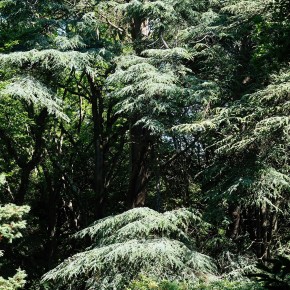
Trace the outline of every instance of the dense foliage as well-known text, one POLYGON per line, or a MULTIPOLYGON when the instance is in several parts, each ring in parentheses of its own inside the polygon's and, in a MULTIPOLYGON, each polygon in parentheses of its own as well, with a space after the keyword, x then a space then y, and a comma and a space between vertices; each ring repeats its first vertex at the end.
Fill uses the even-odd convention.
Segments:
POLYGON ((153 277, 158 280, 165 279, 172 280, 177 279, 196 280, 197 276, 216 273, 216 267, 211 259, 207 256, 194 251, 194 242, 187 233, 190 224, 195 224, 195 227, 202 226, 202 222, 198 216, 187 210, 178 210, 167 212, 162 214, 148 208, 136 208, 119 215, 99 220, 89 227, 77 233, 76 237, 82 238, 89 236, 93 241, 93 245, 87 250, 71 257, 44 276, 43 281, 54 281, 53 289, 66 284, 67 289, 124 289, 132 279, 141 275, 153 277))
MULTIPOLYGON (((252 282, 247 278, 250 272, 272 278, 277 268, 268 261, 286 261, 290 254, 289 230, 290 222, 290 155, 290 69, 290 0, 163 0, 120 0, 112 1, 90 0, 36 0, 0 0, 0 184, 0 242, 5 254, 1 259, 1 282, 8 289, 16 289, 24 284, 26 274, 26 289, 70 289, 212 289, 257 289, 271 286, 266 279, 252 282), (20 229, 24 236, 11 244, 5 242, 20 236, 20 229), (18 265, 26 272, 20 271, 12 278, 18 265), (21 220, 28 209, 27 224, 21 220), (268 274, 261 273, 257 261, 268 274)), ((287 285, 288 274, 280 273, 279 267, 279 283, 287 285)))
MULTIPOLYGON (((15 239, 22 237, 21 231, 26 227, 26 223, 23 219, 23 215, 29 212, 29 206, 17 206, 13 204, 7 204, 0 207, 0 242, 11 242, 15 239)), ((5 279, 0 275, 0 289, 11 290, 22 288, 25 284, 26 280, 25 282, 26 275, 25 271, 18 269, 16 273, 11 277, 5 279)), ((0 189, 5 182, 5 175, 0 173, 0 189)), ((2 257, 5 251, 1 250, 0 253, 0 257, 2 257)))

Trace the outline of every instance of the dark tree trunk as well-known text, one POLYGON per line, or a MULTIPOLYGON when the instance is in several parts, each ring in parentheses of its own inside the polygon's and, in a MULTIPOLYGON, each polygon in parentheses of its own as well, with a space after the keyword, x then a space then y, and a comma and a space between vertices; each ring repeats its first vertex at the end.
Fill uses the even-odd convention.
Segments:
POLYGON ((36 167, 40 163, 43 151, 44 142, 43 137, 47 120, 48 113, 47 109, 43 109, 40 113, 35 120, 35 125, 31 128, 34 139, 34 150, 31 158, 28 162, 24 162, 19 160, 18 164, 21 169, 21 179, 19 187, 16 195, 15 202, 18 205, 22 205, 24 202, 25 196, 28 189, 29 182, 29 178, 31 173, 36 167))
POLYGON ((236 239, 238 236, 240 228, 241 216, 241 206, 239 205, 237 206, 233 206, 230 208, 230 212, 232 219, 232 223, 230 227, 230 230, 229 235, 232 239, 236 239))
MULTIPOLYGON (((136 121, 138 121, 140 116, 136 117, 131 119, 130 139, 130 162, 131 170, 130 168, 129 186, 127 194, 127 208, 133 208, 143 206, 145 202, 146 196, 146 186, 149 180, 150 176, 149 164, 150 146, 150 131, 142 126, 135 126, 136 121)), ((144 38, 148 37, 150 32, 149 25, 149 20, 143 17, 135 17, 131 22, 131 34, 134 44, 134 50, 138 56, 144 49, 144 38)), ((147 3, 147 0, 143 1, 147 3)))
POLYGON ((24 203, 24 199, 27 191, 28 190, 29 178, 32 170, 31 167, 25 167, 23 168, 22 169, 20 183, 20 185, 18 189, 18 191, 15 198, 15 202, 17 205, 21 205, 24 203))
POLYGON ((93 122, 93 134, 94 150, 95 154, 94 159, 94 190, 96 198, 96 211, 95 215, 97 219, 102 218, 104 214, 105 186, 104 158, 104 148, 103 127, 104 123, 103 116, 103 110, 104 110, 102 94, 100 89, 94 83, 90 76, 87 76, 90 84, 91 94, 91 98, 93 122))
POLYGON ((55 173, 54 171, 55 178, 55 182, 52 181, 52 177, 48 171, 44 166, 43 170, 45 178, 45 184, 44 189, 48 195, 47 219, 47 246, 46 244, 47 269, 50 269, 52 265, 54 259, 55 251, 57 247, 57 228, 58 214, 59 214, 58 210, 58 206, 60 202, 60 195, 62 184, 63 183, 61 178, 59 178, 59 172, 57 168, 55 173))
POLYGON ((269 225, 268 218, 268 210, 267 205, 263 204, 265 205, 261 205, 260 209, 261 223, 261 257, 258 258, 268 259, 268 253, 269 255, 268 248, 269 245, 268 240, 268 223, 269 225))
POLYGON ((129 186, 127 196, 128 207, 131 208, 139 207, 144 205, 146 197, 146 186, 148 182, 150 175, 149 165, 150 143, 150 132, 146 129, 139 126, 133 126, 130 131, 131 143, 131 157, 131 169, 129 181, 129 186))

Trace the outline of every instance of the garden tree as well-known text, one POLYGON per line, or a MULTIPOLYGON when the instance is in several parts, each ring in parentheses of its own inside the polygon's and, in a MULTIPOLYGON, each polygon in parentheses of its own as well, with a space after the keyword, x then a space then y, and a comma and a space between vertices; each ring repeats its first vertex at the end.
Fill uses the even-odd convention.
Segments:
MULTIPOLYGON (((95 20, 90 11, 91 7, 80 2, 75 8, 71 2, 64 3, 51 1, 50 5, 29 7, 36 16, 36 27, 42 19, 39 14, 45 17, 50 13, 55 14, 55 19, 51 19, 45 24, 48 32, 39 32, 42 37, 40 42, 37 37, 32 40, 38 43, 34 45, 39 51, 29 50, 3 55, 3 68, 6 74, 12 66, 13 81, 15 81, 14 70, 17 66, 21 78, 3 90, 3 94, 12 95, 19 94, 19 88, 22 88, 22 97, 34 101, 38 101, 55 113, 60 112, 61 108, 42 99, 46 97, 51 98, 56 96, 60 106, 60 100, 69 98, 67 108, 78 100, 78 107, 74 106, 78 111, 78 115, 68 111, 69 118, 63 114, 57 114, 65 121, 72 119, 77 123, 77 132, 80 136, 82 124, 90 120, 86 107, 90 106, 92 111, 89 115, 93 123, 93 134, 94 162, 93 169, 94 175, 90 181, 92 189, 95 195, 95 206, 96 216, 102 216, 106 185, 111 183, 112 176, 118 164, 120 153, 124 145, 123 135, 126 125, 122 126, 122 122, 118 122, 118 129, 122 132, 116 135, 116 129, 115 124, 118 120, 118 116, 114 116, 114 106, 117 100, 106 97, 108 90, 104 85, 104 80, 114 66, 105 62, 110 60, 111 54, 101 50, 110 32, 99 35, 95 32, 102 29, 95 20), (28 88, 34 81, 38 83, 37 91, 32 91, 28 88), (120 144, 111 149, 118 138, 120 139, 120 144), (109 163, 106 159, 109 155, 115 162, 109 163), (108 172, 104 170, 105 162, 108 166, 108 172), (72 15, 66 14, 71 7, 72 15), (26 91, 30 91, 30 96, 26 96, 26 91)), ((38 143, 38 157, 30 165, 28 170, 24 170, 23 184, 27 187, 29 174, 39 163, 39 157, 43 153, 38 143)), ((69 140, 76 144, 72 137, 75 132, 67 132, 65 123, 58 124, 61 135, 68 135, 69 140)), ((18 191, 23 195, 19 199, 19 203, 22 203, 27 188, 18 191)), ((111 50, 118 54, 118 48, 112 43, 111 50)), ((9 25, 10 17, 6 16, 6 20, 9 25)), ((77 187, 70 182, 70 186, 77 187)), ((44 140, 39 135, 39 140, 44 140)), ((27 22, 31 19, 25 18, 27 22)), ((44 131, 38 129, 39 133, 44 131)), ((55 161, 53 167, 57 166, 55 161)))
MULTIPOLYGON (((98 102, 98 96, 96 95, 97 85, 100 81, 100 78, 94 82, 97 70, 100 69, 100 75, 105 68, 105 64, 98 52, 99 44, 95 47, 95 51, 78 52, 78 48, 84 50, 84 46, 90 46, 90 39, 87 39, 88 44, 83 43, 79 35, 70 31, 75 29, 69 21, 67 29, 63 27, 63 18, 58 25, 54 22, 47 41, 42 45, 47 47, 47 42, 49 41, 50 50, 29 51, 2 55, 3 59, 3 66, 7 72, 13 64, 13 68, 18 67, 21 78, 16 82, 14 73, 14 82, 8 85, 3 91, 3 95, 19 96, 35 102, 41 102, 41 105, 46 106, 50 112, 56 113, 60 111, 60 99, 68 94, 78 96, 82 101, 83 95, 88 98, 91 97, 90 101, 94 104, 93 100, 98 102), (81 93, 73 90, 75 86, 79 86, 79 90, 81 85, 87 86, 88 94, 86 91, 81 93), (50 100, 53 94, 58 97, 57 102, 51 104, 50 100), (98 68, 91 68, 90 65, 96 62, 100 63, 98 68), (36 82, 37 85, 32 92, 30 86, 36 82), (82 79, 87 78, 82 84, 78 81, 82 79), (64 84, 58 81, 65 78, 64 84), (27 74, 27 77, 22 77, 27 74)), ((98 113, 99 108, 95 105, 92 111, 94 116, 92 120, 95 120, 94 124, 97 124, 98 118, 103 112, 98 113)), ((70 120, 62 113, 57 115, 66 121, 70 120)), ((82 27, 83 23, 88 20, 85 16, 83 22, 76 23, 78 27, 82 27)), ((94 133, 97 137, 100 133, 96 129, 94 133)), ((82 33, 88 33, 89 29, 82 33)), ((79 122, 83 121, 81 117, 79 122)), ((79 111, 82 112, 82 107, 79 111)), ((82 32, 81 28, 78 29, 82 32)))
POLYGON ((198 208, 206 220, 215 225, 205 236, 196 235, 196 250, 215 256, 222 271, 230 271, 239 259, 253 262, 255 253, 261 260, 277 252, 290 253, 287 244, 287 227, 289 223, 289 117, 289 0, 234 1, 175 0, 157 1, 61 1, 21 1, 0 1, 0 168, 7 176, 0 202, 7 203, 29 204, 31 208, 28 237, 22 240, 5 263, 10 268, 21 261, 27 270, 30 280, 27 287, 31 287, 38 277, 76 250, 77 245, 68 242, 68 236, 98 219, 134 207, 145 205, 162 211, 187 206, 198 208))
MULTIPOLYGON (((226 72, 229 67, 234 69, 227 83, 223 80, 220 88, 224 95, 222 99, 212 107, 207 118, 189 125, 182 125, 178 128, 183 132, 205 131, 204 140, 209 146, 209 151, 212 157, 211 163, 204 171, 204 190, 208 190, 208 201, 212 201, 212 208, 216 209, 216 204, 225 205, 229 209, 217 210, 215 217, 222 221, 221 212, 229 212, 230 223, 228 229, 229 237, 239 240, 249 237, 250 243, 259 258, 266 258, 270 255, 271 245, 277 238, 276 234, 280 223, 289 223, 283 219, 289 215, 288 203, 283 203, 288 199, 289 187, 289 129, 288 122, 289 110, 288 106, 289 98, 289 55, 284 49, 289 46, 289 19, 284 9, 290 4, 286 1, 270 3, 263 1, 247 6, 248 1, 236 3, 222 8, 223 13, 229 14, 227 26, 221 25, 213 27, 216 34, 211 43, 207 43, 207 54, 219 47, 229 55, 229 61, 224 63, 225 69, 221 68, 220 72, 226 72), (275 28, 278 32, 270 36, 265 32, 275 28), (241 43, 235 48, 238 39, 241 43), (272 42, 278 45, 267 45, 272 42), (224 32, 219 39, 220 32, 224 32), (231 37, 235 42, 231 44, 231 37), (233 81, 237 82, 233 88, 233 81)), ((217 85, 221 82, 217 77, 217 85)), ((280 230, 284 231, 282 224, 280 230)))
POLYGON ((167 64, 163 59, 159 62, 160 52, 156 56, 155 51, 148 50, 143 53, 143 57, 137 57, 129 56, 121 59, 116 71, 113 75, 109 77, 109 83, 114 83, 122 87, 115 93, 119 99, 119 113, 127 117, 132 122, 130 132, 132 170, 129 182, 129 187, 127 199, 129 206, 134 206, 144 205, 146 194, 146 187, 152 173, 149 170, 148 165, 152 156, 152 147, 156 146, 156 142, 165 132, 165 130, 170 128, 169 121, 171 115, 178 114, 181 110, 183 102, 182 97, 185 93, 178 83, 186 68, 182 64, 178 65, 178 57, 187 59, 189 57, 186 51, 180 50, 164 51, 167 55, 167 64), (174 67, 170 66, 170 58, 177 60, 174 67))
POLYGON ((50 282, 47 287, 57 289, 64 287, 68 289, 124 289, 131 280, 142 274, 160 280, 165 278, 171 280, 191 280, 201 276, 216 273, 216 267, 209 257, 194 251, 194 241, 188 235, 189 226, 200 232, 206 225, 197 213, 184 209, 168 212, 162 214, 148 208, 137 208, 118 215, 99 220, 90 226, 75 234, 75 238, 91 237, 92 246, 88 249, 71 257, 43 276, 43 283, 50 282))
MULTIPOLYGON (((75 8, 72 3, 53 2, 39 7, 37 3, 30 3, 27 8, 35 18, 35 25, 41 27, 43 17, 49 17, 45 25, 45 31, 40 30, 24 47, 25 39, 21 40, 21 47, 15 46, 1 55, 3 76, 2 91, 3 113, 1 117, 10 121, 1 127, 1 142, 8 154, 3 155, 2 163, 11 174, 9 178, 12 192, 11 197, 20 204, 29 198, 34 205, 34 213, 40 218, 44 216, 39 206, 43 208, 48 222, 40 224, 40 231, 44 231, 49 240, 45 246, 49 265, 53 259, 58 237, 64 229, 58 230, 58 225, 63 224, 69 231, 86 223, 91 216, 100 217, 104 215, 107 190, 122 192, 118 187, 123 178, 116 175, 118 169, 127 165, 124 161, 124 150, 126 138, 125 131, 127 127, 126 119, 122 118, 115 114, 117 99, 107 96, 111 88, 105 86, 104 80, 115 65, 109 63, 113 52, 118 54, 118 47, 110 38, 112 33, 104 31, 105 26, 100 26, 90 12, 91 6, 86 7, 80 2, 75 8), (14 113, 21 114, 23 122, 18 123, 14 113), (111 52, 102 49, 107 42, 111 52), (34 192, 40 190, 40 197, 34 198, 34 192), (32 41, 35 49, 30 50, 32 41), (118 178, 118 184, 111 182, 118 178), (73 13, 68 15, 68 8, 73 13), (21 177, 18 184, 19 173, 21 177)), ((7 6, 3 7, 3 28, 8 34, 15 18, 10 15, 7 6)), ((24 13, 22 27, 30 23, 30 14, 18 8, 24 13)))
MULTIPOLYGON (((128 56, 118 59, 116 72, 109 77, 109 83, 113 82, 121 89, 116 94, 121 100, 118 105, 123 107, 119 111, 130 123, 131 171, 127 200, 128 205, 132 207, 143 205, 145 201, 146 191, 151 177, 158 174, 152 171, 149 164, 153 161, 156 144, 162 143, 162 136, 166 135, 171 138, 169 130, 176 121, 182 122, 193 111, 193 107, 203 103, 203 96, 210 95, 208 87, 212 85, 209 82, 205 83, 194 76, 185 64, 191 61, 193 57, 184 49, 180 48, 175 34, 195 22, 188 23, 189 18, 204 9, 204 5, 194 5, 188 10, 189 1, 181 4, 176 1, 110 1, 99 4, 96 14, 115 27, 119 28, 127 38, 127 43, 132 42, 133 50, 128 56), (114 9, 115 19, 110 13, 107 17, 103 16, 109 9, 114 9), (177 21, 181 24, 177 31, 176 27, 177 21), (182 17, 186 11, 186 18, 182 17)), ((163 164, 167 164, 167 159, 163 164)))
POLYGON ((288 199, 290 182, 289 175, 289 156, 288 151, 289 127, 288 122, 289 110, 284 105, 287 101, 289 88, 288 73, 283 72, 278 76, 276 76, 272 83, 264 89, 248 95, 236 102, 229 109, 220 109, 211 126, 218 128, 225 138, 216 143, 217 163, 213 167, 209 168, 207 172, 219 170, 220 174, 215 186, 210 189, 211 199, 216 207, 217 202, 226 202, 234 211, 233 215, 234 221, 230 232, 231 238, 237 238, 247 231, 258 256, 266 258, 270 252, 269 246, 275 237, 278 228, 283 231, 284 226, 280 224, 278 216, 283 220, 289 213, 288 203, 283 202, 288 199), (255 217, 255 224, 250 220, 247 216, 255 217), (271 110, 269 110, 268 104, 271 104, 271 110))
MULTIPOLYGON (((2 54, 2 70, 1 99, 5 102, 10 102, 8 96, 20 98, 20 104, 26 113, 26 122, 30 126, 29 130, 24 130, 31 133, 26 138, 27 143, 19 147, 26 148, 31 147, 29 151, 23 152, 17 148, 15 135, 10 135, 7 133, 11 128, 7 122, 1 129, 1 137, 9 154, 15 161, 17 166, 21 168, 20 174, 21 176, 18 191, 14 198, 18 204, 22 204, 24 200, 28 187, 29 177, 32 171, 39 164, 43 151, 43 139, 44 131, 48 121, 48 113, 52 113, 60 117, 65 117, 60 108, 60 100, 53 94, 51 89, 48 84, 44 86, 45 77, 50 78, 38 71, 39 78, 35 79, 32 72, 28 74, 24 72, 29 70, 29 65, 33 63, 28 60, 32 57, 32 53, 23 54, 18 50, 27 50, 41 45, 46 46, 47 44, 49 32, 44 29, 47 25, 46 21, 43 22, 41 18, 35 11, 39 10, 44 14, 43 8, 39 3, 35 3, 16 1, 1 1, 1 30, 3 30, 3 45, 2 52, 17 51, 10 54, 2 54), (5 36, 10 38, 12 45, 5 40, 5 36), (32 32, 36 32, 37 36, 31 37, 32 32), (16 16, 12 11, 17 11, 16 16), (14 23, 17 17, 18 23, 14 23)), ((8 115, 3 114, 3 118, 8 118, 13 122, 8 115)), ((5 111, 9 114, 9 109, 5 111)), ((36 59, 34 65, 38 62, 36 59)))
MULTIPOLYGON (((103 101, 104 94, 100 93, 102 90, 101 80, 94 82, 88 78, 88 73, 84 76, 80 73, 80 79, 84 81, 82 84, 72 76, 70 80, 73 85, 68 89, 64 89, 70 85, 68 84, 51 84, 55 89, 58 85, 67 95, 80 97, 81 102, 85 99, 84 95, 88 98, 94 108, 92 109, 94 125, 95 163, 95 171, 93 185, 95 194, 99 196, 97 202, 103 202, 105 194, 103 194, 106 187, 105 184, 109 184, 109 182, 105 180, 104 166, 105 152, 104 148, 108 147, 102 141, 108 137, 101 136, 104 132, 102 117, 104 108, 103 101), (86 96, 85 89, 82 87, 84 82, 88 82, 87 86, 89 86, 89 96, 86 96), (82 96, 77 90, 73 90, 76 82, 79 90, 81 86, 82 96)), ((129 207, 139 200, 138 199, 139 192, 147 183, 148 167, 143 165, 149 162, 146 159, 148 154, 144 154, 144 149, 147 153, 152 138, 150 130, 142 127, 142 122, 137 126, 135 123, 140 119, 145 121, 146 117, 137 114, 129 116, 129 122, 131 125, 132 131, 137 133, 131 134, 132 138, 131 143, 131 155, 132 165, 127 201, 128 199, 129 207), (140 132, 143 132, 141 138, 139 138, 140 132), (146 141, 141 144, 140 140, 144 140, 146 141), (140 176, 135 178, 136 174, 140 176), (138 184, 143 183, 141 186, 138 184)), ((59 29, 56 20, 50 27, 48 40, 46 40, 45 45, 49 44, 50 46, 58 48, 63 52, 69 49, 76 49, 85 50, 85 42, 81 39, 86 39, 86 45, 91 48, 93 42, 99 43, 101 42, 96 42, 97 39, 91 36, 90 32, 98 30, 98 37, 102 38, 101 30, 100 32, 98 27, 96 27, 99 21, 96 17, 96 13, 98 17, 99 10, 94 14, 89 12, 84 15, 81 22, 80 21, 75 24, 71 19, 67 20, 68 24, 66 31, 63 27, 63 18, 59 29), (57 30, 57 33, 52 31, 57 30)), ((131 5, 118 5, 117 9, 128 9, 129 13, 133 8, 136 18, 141 17, 142 19, 145 17, 146 13, 150 15, 154 12, 153 16, 158 18, 164 9, 168 10, 167 14, 168 18, 171 10, 173 12, 172 3, 168 3, 164 6, 159 3, 153 3, 149 2, 138 6, 132 8, 131 5), (137 12, 141 9, 143 12, 138 16, 137 12)), ((172 56, 163 57, 162 55, 158 56, 157 51, 155 52, 155 58, 160 57, 164 58, 164 63, 171 62, 180 57, 176 51, 170 52, 172 56)), ((180 68, 171 65, 171 72, 169 71, 170 63, 168 66, 168 78, 180 68)), ((163 46, 167 43, 164 39, 163 34, 161 32, 155 35, 158 36, 163 46)), ((111 21, 105 18, 105 23, 110 27, 119 31, 118 29, 113 26, 111 21)), ((88 4, 84 9, 81 3, 79 7, 86 12, 93 7, 88 4)), ((140 198, 141 204, 144 199, 144 195, 141 190, 140 198)), ((76 9, 72 11, 80 18, 81 13, 75 12, 80 10, 76 9)), ((131 40, 128 41, 128 35, 124 42, 127 46, 131 40)), ((111 126, 112 120, 117 119, 110 116, 110 122, 107 123, 111 126)), ((128 21, 130 14, 125 17, 124 22, 128 21)), ((183 104, 179 104, 180 108, 179 112, 175 115, 179 115, 183 104)), ((133 36, 134 34, 131 30, 131 26, 129 25, 128 29, 133 36)), ((162 26, 159 22, 154 31, 157 31, 157 27, 162 26)), ((103 210, 100 204, 100 209, 96 211, 99 213, 103 210)), ((111 112, 112 105, 109 105, 109 109, 108 112, 111 112)), ((46 68, 47 70, 45 74, 49 73, 50 68, 46 68)), ((168 19, 164 22, 169 23, 169 19, 168 19)), ((137 20, 134 22, 138 23, 141 21, 137 20)), ((122 148, 122 141, 119 147, 122 148)), ((38 71, 37 66, 34 71, 38 71)), ((65 18, 64 13, 61 17, 65 18)), ((49 12, 45 10, 44 14, 49 12)), ((158 87, 158 81, 155 86, 158 87)), ((115 99, 112 100, 114 105, 115 99)), ((122 115, 127 118, 126 114, 122 115)), ((99 16, 103 20, 102 15, 99 16)), ((116 150, 117 154, 120 150, 116 150)), ((152 19, 153 23, 156 20, 152 19)), ((80 113, 83 111, 80 108, 80 113)), ((113 157, 113 160, 118 159, 113 157)), ((112 170, 109 170, 110 175, 112 170)), ((183 5, 183 12, 185 8, 183 5)), ((54 14, 59 15, 59 13, 55 13, 54 14)), ((185 59, 189 57, 186 55, 185 59)), ((178 73, 181 75, 182 71, 178 73)), ((27 173, 25 179, 27 179, 27 173)))
MULTIPOLYGON (((275 242, 277 230, 283 232, 284 219, 289 213, 289 207, 283 200, 288 199, 289 187, 289 139, 289 129, 288 122, 289 110, 288 106, 289 98, 289 54, 286 53, 285 48, 289 47, 289 18, 285 12, 285 7, 289 6, 289 1, 279 1, 272 3, 262 3, 254 8, 258 9, 251 12, 253 16, 260 15, 253 28, 253 41, 257 43, 252 55, 250 65, 258 68, 262 71, 253 70, 258 82, 252 82, 250 90, 245 91, 246 95, 237 103, 246 108, 237 124, 236 141, 233 137, 222 144, 221 151, 225 152, 228 145, 230 153, 234 149, 238 155, 242 153, 244 155, 245 172, 242 171, 241 182, 237 187, 237 192, 245 190, 248 194, 252 193, 255 200, 254 210, 250 205, 245 211, 247 215, 255 215, 256 227, 252 225, 246 225, 258 257, 267 258, 270 254, 270 244, 275 242), (276 29, 277 33, 268 38, 260 28, 266 26, 269 30, 276 29), (273 46, 268 45, 273 42, 273 46), (247 160, 251 155, 251 160, 247 160)), ((236 102, 230 110, 233 114, 234 119, 241 116, 236 102)), ((247 9, 244 13, 240 12, 241 17, 249 18, 247 9)), ((248 197, 248 201, 252 199, 248 197)))
MULTIPOLYGON (((80 199, 79 192, 69 173, 62 172, 64 165, 59 163, 62 150, 63 134, 75 145, 72 131, 66 134, 66 125, 68 121, 74 121, 73 124, 78 124, 78 132, 83 122, 90 120, 90 116, 84 120, 88 110, 83 114, 82 99, 94 100, 98 101, 99 95, 96 95, 96 87, 102 79, 97 77, 96 71, 102 72, 106 69, 105 62, 99 51, 101 44, 97 43, 94 50, 90 50, 92 38, 86 37, 88 49, 84 51, 84 44, 79 36, 70 33, 78 24, 80 32, 84 21, 89 21, 86 17, 81 21, 72 26, 71 19, 64 19, 67 6, 60 6, 55 2, 51 2, 49 6, 38 7, 36 3, 29 5, 28 10, 32 13, 37 25, 43 20, 41 16, 45 17, 54 13, 56 19, 50 19, 46 25, 47 31, 41 31, 30 41, 34 41, 33 51, 29 45, 25 46, 25 39, 21 40, 21 47, 15 46, 12 52, 3 49, 6 53, 1 54, 2 81, 1 86, 1 152, 1 163, 10 174, 9 179, 9 195, 6 200, 11 199, 19 204, 32 199, 35 207, 33 212, 38 215, 37 207, 41 202, 50 201, 43 209, 47 214, 48 225, 41 225, 47 233, 48 239, 47 251, 49 264, 51 255, 55 247, 55 229, 61 215, 69 209, 71 200, 80 199), (80 106, 77 114, 72 111, 64 112, 64 100, 68 95, 75 98, 69 102, 75 102, 76 96, 80 106), (42 182, 43 191, 40 202, 33 197, 38 182, 42 182), (62 200, 59 190, 65 190, 67 185, 74 195, 62 200), (54 150, 55 156, 51 157, 51 149, 54 150), (66 29, 64 20, 68 21, 66 29), (41 36, 41 42, 36 38, 41 36)), ((1 11, 3 30, 9 34, 9 30, 13 25, 14 19, 9 13, 8 5, 18 5, 14 2, 2 7, 1 11)), ((19 7, 19 11, 24 13, 22 26, 13 27, 21 36, 21 28, 31 21, 30 15, 19 7)), ((95 193, 94 200, 95 204, 102 198, 93 177, 92 186, 95 193)), ((115 121, 110 112, 107 116, 109 123, 108 128, 112 127, 115 121)), ((78 214, 74 212, 72 217, 64 217, 65 222, 69 219, 69 226, 78 214)), ((104 113, 102 107, 98 104, 99 108, 93 108, 93 114, 97 114, 99 109, 102 117, 104 113)), ((90 25, 83 33, 90 33, 90 25)), ((93 131, 95 136, 99 136, 100 132, 93 131)), ((95 125, 100 121, 93 117, 95 125)), ((96 213, 96 205, 92 210, 96 213)), ((104 144, 98 144, 99 148, 104 144)), ((95 167, 97 174, 99 169, 95 167)))
MULTIPOLYGON (((7 241, 10 243, 15 239, 22 237, 21 230, 26 228, 26 223, 23 219, 23 216, 29 212, 30 208, 27 206, 17 206, 13 204, 8 204, 4 205, 0 205, 0 240, 2 243, 7 241)), ((12 277, 6 278, 0 277, 0 285, 1 289, 9 290, 13 290, 18 289, 23 287, 25 283, 26 274, 23 270, 18 269, 16 274, 12 277)), ((1 189, 5 182, 5 176, 2 172, 0 175, 0 185, 1 189)), ((0 255, 2 258, 3 254, 3 250, 1 250, 0 255)))

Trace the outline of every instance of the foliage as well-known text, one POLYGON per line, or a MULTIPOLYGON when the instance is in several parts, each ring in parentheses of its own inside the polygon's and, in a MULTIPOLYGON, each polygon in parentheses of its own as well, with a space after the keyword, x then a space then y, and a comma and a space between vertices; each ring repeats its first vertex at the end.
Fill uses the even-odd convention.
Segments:
POLYGON ((84 287, 88 289, 100 288, 105 289, 121 289, 133 278, 140 274, 147 275, 160 279, 194 279, 202 273, 215 273, 216 269, 210 258, 193 250, 192 242, 186 232, 190 224, 197 226, 201 223, 200 218, 190 211, 182 209, 162 214, 146 208, 137 208, 116 216, 106 218, 79 232, 76 237, 90 236, 94 241, 91 249, 75 255, 68 259, 44 276, 43 281, 49 281, 56 282, 53 287, 65 285, 71 289, 77 289, 77 287, 84 287), (82 280, 85 274, 87 281, 82 280))
POLYGON ((12 277, 10 277, 7 279, 2 278, 4 277, 0 277, 0 285, 1 289, 6 290, 14 290, 22 288, 25 284, 25 279, 27 276, 25 272, 21 270, 17 270, 17 273, 12 277))
POLYGON ((1 224, 0 229, 0 233, 1 241, 3 238, 8 239, 9 242, 12 242, 13 239, 22 237, 20 230, 24 229, 26 226, 26 222, 22 219, 24 214, 28 213, 29 212, 29 208, 28 206, 24 206, 20 207, 13 204, 6 204, 5 206, 1 205, 0 208, 0 220, 1 224))
POLYGON ((225 289, 230 290, 234 289, 241 290, 252 290, 250 289, 256 290, 265 289, 262 285, 244 281, 246 282, 241 281, 235 282, 224 280, 220 280, 222 281, 219 281, 207 284, 202 284, 195 286, 197 287, 192 289, 202 289, 206 290, 215 289, 220 290, 225 289))
POLYGON ((38 1, 0 0, 0 169, 7 174, 0 176, 3 182, 0 212, 3 216, 0 233, 6 241, 18 236, 24 227, 22 205, 31 206, 27 235, 16 244, 2 243, 6 254, 1 260, 4 277, 13 276, 14 265, 21 265, 28 275, 27 289, 34 289, 44 273, 49 272, 58 282, 79 289, 98 283, 99 288, 107 283, 146 288, 152 281, 161 287, 182 287, 191 278, 196 282, 202 269, 212 264, 208 257, 213 257, 223 279, 212 283, 200 282, 199 287, 227 288, 252 287, 242 276, 245 271, 251 270, 257 259, 263 262, 280 254, 289 255, 289 234, 290 218, 289 139, 290 43, 289 0, 179 0, 154 1, 150 0, 87 1, 57 0, 38 1), (89 239, 92 247, 83 249, 89 239), (98 258, 112 267, 94 261, 98 258), (175 210, 183 207, 197 210, 175 210), (189 255, 196 255, 196 259, 189 260, 189 255), (102 273, 96 278, 92 273, 102 273), (136 207, 145 208, 127 211, 136 207))
MULTIPOLYGON (((13 204, 7 204, 5 205, 0 205, 0 241, 7 239, 11 243, 13 239, 22 237, 21 230, 26 228, 26 223, 23 219, 23 216, 29 212, 30 208, 27 206, 17 206, 13 204)), ((5 279, 0 276, 0 288, 4 290, 15 290, 23 287, 25 283, 26 273, 20 269, 18 269, 16 274, 12 277, 5 279)), ((1 173, 0 178, 0 186, 5 183, 5 175, 1 173)), ((3 256, 3 251, 0 251, 0 256, 3 256)))
POLYGON ((256 283, 245 281, 234 282, 223 279, 224 280, 209 281, 205 283, 203 282, 194 283, 180 282, 176 282, 164 281, 158 282, 152 279, 144 277, 141 277, 137 280, 132 282, 130 286, 127 290, 148 290, 152 289, 161 290, 208 290, 212 289, 221 290, 225 289, 230 290, 236 289, 237 290, 249 290, 253 289, 254 290, 264 289, 265 288, 256 283))
POLYGON ((185 283, 184 284, 182 283, 166 281, 157 282, 151 279, 145 277, 141 277, 135 281, 134 280, 126 290, 138 290, 136 289, 145 290, 153 289, 160 290, 166 290, 164 289, 173 290, 179 290, 184 289, 184 290, 188 289, 185 283))

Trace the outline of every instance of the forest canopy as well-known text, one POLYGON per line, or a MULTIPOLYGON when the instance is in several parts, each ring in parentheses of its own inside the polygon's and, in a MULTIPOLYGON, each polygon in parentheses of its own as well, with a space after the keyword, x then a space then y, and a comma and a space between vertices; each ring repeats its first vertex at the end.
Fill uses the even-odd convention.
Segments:
POLYGON ((160 289, 290 289, 290 67, 290 0, 166 0, 162 1, 140 0, 103 1, 99 0, 0 0, 0 287, 5 290, 26 289, 115 289, 134 290, 160 289))

